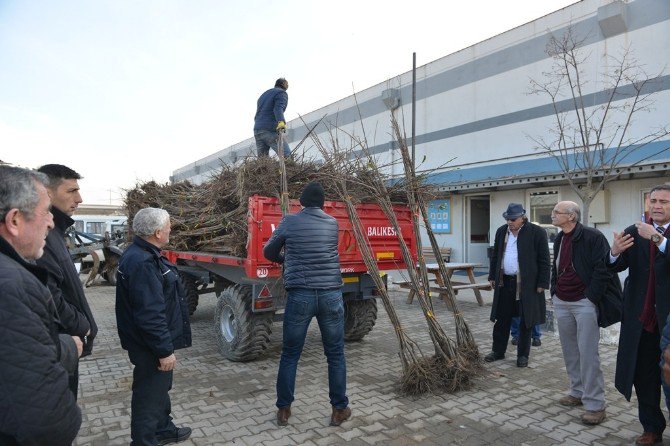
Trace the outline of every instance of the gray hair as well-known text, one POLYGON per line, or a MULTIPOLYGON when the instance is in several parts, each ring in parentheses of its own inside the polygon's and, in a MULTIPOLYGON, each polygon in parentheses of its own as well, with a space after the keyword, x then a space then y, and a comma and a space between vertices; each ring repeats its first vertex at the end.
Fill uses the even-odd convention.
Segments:
POLYGON ((148 237, 154 235, 155 231, 164 227, 170 220, 170 216, 166 210, 158 208, 147 207, 140 210, 136 213, 133 219, 132 228, 135 235, 142 237, 148 237))
POLYGON ((25 213, 28 219, 32 218, 36 207, 39 202, 39 196, 35 184, 36 182, 46 187, 49 181, 46 175, 32 170, 6 165, 0 165, 0 222, 4 222, 7 214, 10 210, 15 208, 25 213))
POLYGON ((581 221, 581 211, 579 206, 575 203, 571 203, 567 205, 566 212, 573 213, 576 217, 575 221, 581 221))

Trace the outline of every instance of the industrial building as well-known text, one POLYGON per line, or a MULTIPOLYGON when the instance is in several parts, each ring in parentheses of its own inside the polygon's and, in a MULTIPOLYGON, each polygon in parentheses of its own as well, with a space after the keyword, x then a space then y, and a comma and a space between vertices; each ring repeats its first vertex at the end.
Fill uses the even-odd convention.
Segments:
MULTIPOLYGON (((546 49, 553 38, 559 40, 569 32, 580 42, 578 49, 585 58, 581 66, 587 79, 582 95, 588 113, 608 104, 608 77, 616 73, 614 62, 628 49, 639 67, 656 79, 645 86, 644 94, 653 94, 649 112, 635 114, 627 141, 636 141, 670 124, 670 75, 666 74, 670 36, 670 3, 666 0, 582 0, 555 12, 417 68, 414 77, 412 71, 399 74, 389 73, 388 80, 312 112, 288 123, 287 139, 293 149, 316 123, 315 133, 324 141, 329 141, 329 132, 338 131, 341 144, 348 144, 345 134, 367 139, 369 150, 383 163, 390 164, 389 175, 402 175, 402 165, 397 163, 399 155, 391 126, 391 115, 396 118, 410 137, 413 89, 415 93, 415 147, 417 171, 429 173, 429 181, 439 186, 440 196, 432 205, 433 225, 441 245, 452 248, 451 260, 487 263, 487 250, 497 227, 504 223, 501 215, 510 202, 523 203, 531 220, 549 226, 549 214, 555 203, 562 200, 579 201, 554 156, 538 147, 538 140, 550 140, 556 127, 554 104, 547 95, 532 93, 531 79, 542 83, 554 62, 546 49)), ((666 135, 629 152, 619 165, 620 176, 597 195, 590 208, 589 223, 599 228, 611 241, 613 230, 620 230, 640 218, 644 211, 645 194, 654 185, 670 180, 670 137, 666 135)), ((172 174, 172 181, 189 180, 202 183, 220 166, 220 160, 231 162, 256 154, 255 143, 252 137, 177 170, 172 174)), ((620 105, 631 97, 632 86, 623 81, 612 103, 620 105)), ((308 138, 298 151, 318 158, 318 152, 308 138)), ((571 106, 568 97, 556 101, 559 106, 571 106)))

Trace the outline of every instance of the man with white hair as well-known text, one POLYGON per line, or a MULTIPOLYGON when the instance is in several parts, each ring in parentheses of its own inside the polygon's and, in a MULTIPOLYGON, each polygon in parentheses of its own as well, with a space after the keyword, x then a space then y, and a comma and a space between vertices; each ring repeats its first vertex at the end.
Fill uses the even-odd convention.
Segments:
POLYGON ((133 218, 132 228, 135 236, 132 243, 121 256, 118 270, 116 294, 116 313, 118 332, 122 347, 128 351, 130 361, 134 364, 131 409, 131 445, 161 445, 180 442, 187 439, 191 433, 190 427, 176 427, 172 421, 170 397, 168 393, 172 386, 173 374, 177 361, 174 350, 191 346, 191 332, 188 317, 186 294, 175 266, 162 256, 160 250, 168 244, 171 228, 169 215, 165 210, 156 208, 143 208, 133 218))
POLYGON ((0 444, 69 445, 74 441, 81 424, 81 414, 74 397, 68 386, 68 373, 61 362, 69 349, 76 362, 77 349, 80 355, 82 345, 69 336, 59 337, 54 302, 46 285, 47 272, 31 262, 42 256, 48 231, 54 227, 49 198, 45 186, 47 179, 44 175, 24 169, 0 165, 0 288, 3 294, 0 303, 0 384, 0 444))

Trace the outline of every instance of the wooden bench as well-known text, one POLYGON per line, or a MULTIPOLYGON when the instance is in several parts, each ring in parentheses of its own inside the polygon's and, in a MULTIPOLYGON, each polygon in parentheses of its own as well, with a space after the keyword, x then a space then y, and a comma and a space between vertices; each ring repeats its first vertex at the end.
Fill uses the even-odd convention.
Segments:
MULTIPOLYGON (((427 263, 436 261, 436 259, 432 247, 427 247, 423 246, 422 249, 422 253, 426 262, 427 263)), ((440 247, 440 253, 442 257, 444 262, 446 263, 450 262, 450 260, 452 249, 451 247, 440 247)))

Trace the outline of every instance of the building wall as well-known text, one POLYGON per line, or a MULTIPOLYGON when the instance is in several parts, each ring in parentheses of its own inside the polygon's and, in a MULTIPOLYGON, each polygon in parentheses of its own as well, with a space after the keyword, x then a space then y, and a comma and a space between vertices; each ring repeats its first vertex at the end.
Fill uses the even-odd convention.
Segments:
MULTIPOLYGON (((623 48, 631 47, 633 54, 649 75, 662 74, 659 80, 650 87, 656 92, 653 112, 636 115, 631 137, 643 136, 658 126, 668 123, 670 114, 670 75, 663 72, 667 63, 667 43, 670 39, 670 2, 666 0, 637 0, 625 2, 606 0, 584 0, 416 69, 416 148, 417 170, 430 172, 430 181, 438 185, 446 197, 451 197, 452 233, 437 236, 441 245, 453 247, 453 261, 472 260, 468 238, 471 223, 467 202, 470 195, 490 196, 489 238, 503 221, 501 215, 509 202, 521 202, 529 209, 532 190, 558 189, 560 199, 579 200, 565 183, 553 158, 536 150, 533 138, 547 137, 555 121, 552 105, 545 96, 529 94, 531 78, 541 81, 543 72, 551 70, 552 60, 546 55, 546 46, 552 36, 560 37, 571 27, 576 35, 584 40, 584 52, 590 55, 584 67, 590 79, 583 96, 594 108, 603 105, 604 75, 614 73, 608 57, 620 55, 623 48)), ((307 114, 302 119, 289 122, 288 140, 293 148, 322 117, 314 133, 327 145, 335 131, 342 148, 353 147, 365 134, 370 152, 382 163, 398 163, 398 152, 394 147, 390 120, 392 112, 408 134, 411 129, 412 72, 406 72, 390 78, 386 81, 307 114), (396 100, 399 106, 393 112, 389 106, 396 100)), ((598 226, 611 239, 612 229, 624 227, 640 215, 642 190, 667 179, 670 168, 670 151, 654 154, 660 148, 670 145, 667 137, 650 149, 635 151, 628 162, 647 158, 644 173, 637 170, 626 171, 626 178, 609 184, 610 219, 598 226)), ((209 172, 218 168, 221 159, 231 163, 256 153, 252 137, 217 153, 175 171, 172 180, 189 179, 196 182, 207 180, 209 172)), ((319 158, 319 153, 308 139, 300 150, 305 156, 319 158)), ((402 175, 402 167, 396 164, 387 170, 392 175, 402 175)))

